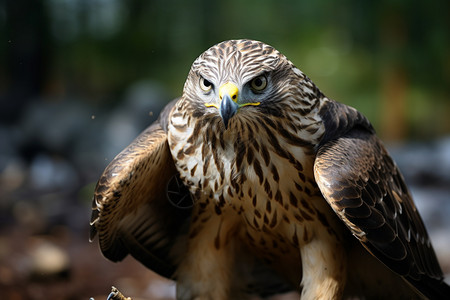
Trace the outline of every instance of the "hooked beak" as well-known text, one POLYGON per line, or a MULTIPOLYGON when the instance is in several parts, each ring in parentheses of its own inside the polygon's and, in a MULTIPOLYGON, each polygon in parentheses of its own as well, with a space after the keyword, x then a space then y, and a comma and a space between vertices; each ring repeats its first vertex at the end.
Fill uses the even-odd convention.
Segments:
POLYGON ((226 129, 228 128, 228 123, 230 119, 234 116, 237 111, 238 107, 239 107, 237 103, 233 101, 229 95, 225 95, 222 99, 220 103, 219 113, 222 118, 223 121, 226 129))
POLYGON ((218 105, 215 103, 205 103, 205 107, 214 107, 218 109, 225 126, 227 130, 229 121, 237 112, 240 107, 247 106, 256 106, 260 105, 260 102, 251 102, 243 103, 239 104, 239 89, 234 83, 228 82, 219 87, 219 92, 220 104, 218 105))
POLYGON ((228 82, 220 87, 219 92, 220 103, 219 112, 220 116, 221 116, 225 126, 225 129, 227 129, 229 120, 235 115, 239 107, 238 102, 237 104, 239 90, 235 84, 228 82))

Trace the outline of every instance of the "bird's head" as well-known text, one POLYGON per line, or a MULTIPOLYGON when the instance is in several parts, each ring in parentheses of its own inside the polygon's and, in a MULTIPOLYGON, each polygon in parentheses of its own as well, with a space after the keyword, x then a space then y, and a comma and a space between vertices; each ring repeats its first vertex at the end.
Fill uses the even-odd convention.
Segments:
POLYGON ((284 113, 284 109, 288 106, 294 107, 296 103, 289 103, 289 99, 301 86, 300 81, 310 80, 299 70, 282 54, 272 47, 261 42, 249 40, 231 40, 217 44, 206 51, 195 60, 192 66, 183 91, 183 98, 187 99, 194 110, 194 115, 200 116, 210 114, 219 115, 226 130, 235 116, 244 114, 250 118, 256 111, 260 114, 270 114, 275 113, 279 115, 284 113))

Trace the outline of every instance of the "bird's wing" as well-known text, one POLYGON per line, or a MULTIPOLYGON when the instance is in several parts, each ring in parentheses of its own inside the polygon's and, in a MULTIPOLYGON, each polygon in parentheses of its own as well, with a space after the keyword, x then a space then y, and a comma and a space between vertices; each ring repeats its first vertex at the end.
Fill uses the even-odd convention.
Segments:
POLYGON ((443 275, 423 222, 414 204, 400 171, 365 118, 355 110, 339 103, 331 103, 323 111, 328 110, 328 117, 323 113, 326 130, 334 131, 335 137, 328 135, 326 140, 319 146, 314 166, 315 178, 324 197, 339 217, 368 251, 395 272, 405 277, 415 288, 428 297, 441 296, 450 290, 442 281, 443 275))
POLYGON ((101 250, 105 257, 113 261, 119 261, 130 254, 149 268, 166 277, 171 277, 175 269, 174 259, 171 257, 176 240, 188 230, 186 224, 190 211, 189 207, 190 195, 186 188, 176 180, 178 175, 168 147, 166 129, 171 109, 175 101, 167 106, 157 121, 150 126, 135 139, 131 144, 115 157, 102 174, 95 189, 92 210, 90 240, 98 233, 101 250))

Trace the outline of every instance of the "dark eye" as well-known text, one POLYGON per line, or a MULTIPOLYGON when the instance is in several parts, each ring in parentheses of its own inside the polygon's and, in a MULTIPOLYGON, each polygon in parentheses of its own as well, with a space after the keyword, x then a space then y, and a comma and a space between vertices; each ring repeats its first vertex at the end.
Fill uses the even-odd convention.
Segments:
POLYGON ((265 89, 267 85, 267 79, 264 75, 260 75, 262 76, 255 77, 250 83, 251 88, 255 91, 261 91, 265 89))
POLYGON ((200 78, 200 86, 203 91, 207 92, 211 90, 213 86, 213 84, 209 81, 204 78, 200 78))

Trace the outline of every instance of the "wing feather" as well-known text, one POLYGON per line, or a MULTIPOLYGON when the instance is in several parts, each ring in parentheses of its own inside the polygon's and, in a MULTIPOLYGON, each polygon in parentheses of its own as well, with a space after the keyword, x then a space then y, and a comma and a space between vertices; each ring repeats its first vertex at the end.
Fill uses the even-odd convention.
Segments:
POLYGON ((342 122, 342 119, 351 118, 355 119, 354 111, 342 104, 332 102, 328 108, 340 118, 324 115, 326 127, 331 128, 335 136, 328 135, 318 149, 314 167, 315 178, 323 195, 335 212, 368 251, 395 272, 401 275, 423 294, 429 297, 445 295, 450 289, 442 281, 443 275, 423 222, 414 204, 400 171, 362 115, 354 122, 342 122), (339 127, 339 124, 350 124, 350 127, 339 127))
MULTIPOLYGON (((178 176, 167 142, 166 126, 174 101, 165 108, 159 119, 144 131, 108 165, 98 181, 95 191, 93 200, 90 237, 91 241, 98 233, 100 248, 105 257, 113 261, 119 261, 130 254, 149 268, 166 277, 171 277, 176 267, 174 261, 170 254, 179 236, 187 232, 186 223, 190 210, 177 208, 168 201, 168 187, 171 179, 178 176)), ((187 190, 181 187, 179 192, 185 196, 190 197, 187 190)))

